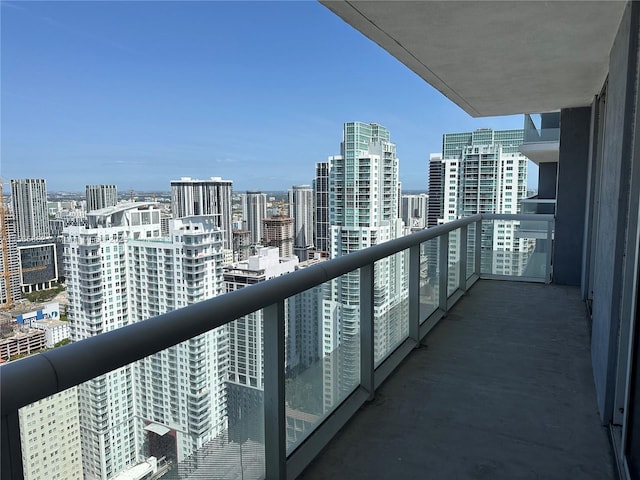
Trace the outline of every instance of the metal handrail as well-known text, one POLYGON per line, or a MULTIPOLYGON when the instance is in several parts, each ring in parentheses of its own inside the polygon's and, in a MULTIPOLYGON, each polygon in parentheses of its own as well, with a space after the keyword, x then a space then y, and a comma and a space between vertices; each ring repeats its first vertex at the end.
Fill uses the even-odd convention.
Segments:
POLYGON ((498 218, 512 220, 553 220, 553 215, 500 215, 476 214, 383 243, 285 275, 146 320, 136 323, 49 351, 0 366, 0 407, 2 416, 8 415, 27 405, 139 360, 263 308, 270 306, 287 298, 392 255, 480 220, 498 218))
MULTIPOLYGON (((0 367, 0 388, 2 464, 2 475, 8 478, 24 479, 18 409, 32 403, 134 362, 261 309, 264 317, 264 445, 266 478, 296 477, 367 400, 372 398, 377 387, 400 363, 478 278, 486 278, 481 276, 482 220, 547 221, 547 239, 552 240, 554 215, 526 214, 477 214, 390 241, 263 282, 150 319, 0 367), (285 299, 358 269, 360 278, 360 384, 313 432, 300 447, 287 455, 286 430, 284 361, 285 355, 285 299), (408 316, 409 336, 377 367, 374 361, 374 278, 375 262, 401 252, 407 252, 409 259, 408 279, 409 309, 408 316), (439 296, 435 310, 423 319, 419 302, 420 282, 421 244, 438 239, 438 272, 439 296), (448 289, 450 236, 453 231, 459 231, 457 289, 452 293, 448 289), (470 224, 475 224, 475 246, 472 260, 473 272, 470 276, 467 268, 468 254, 467 243, 470 224)), ((551 248, 547 252, 547 280, 551 259, 551 248)))

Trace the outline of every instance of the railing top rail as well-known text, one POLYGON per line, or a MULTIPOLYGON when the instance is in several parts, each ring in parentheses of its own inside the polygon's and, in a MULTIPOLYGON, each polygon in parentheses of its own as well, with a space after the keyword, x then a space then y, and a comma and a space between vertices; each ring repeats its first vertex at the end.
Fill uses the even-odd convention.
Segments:
POLYGON ((0 366, 0 408, 3 416, 29 404, 124 366, 228 323, 236 319, 379 260, 452 231, 483 219, 553 220, 553 215, 499 215, 477 214, 421 231, 331 260, 317 264, 277 278, 248 287, 143 321, 138 322, 85 340, 0 366))
POLYGON ((548 199, 530 198, 520 199, 520 203, 556 203, 556 199, 548 199))
POLYGON ((538 221, 544 221, 548 222, 556 220, 553 214, 493 214, 483 213, 481 215, 483 220, 503 220, 538 221))

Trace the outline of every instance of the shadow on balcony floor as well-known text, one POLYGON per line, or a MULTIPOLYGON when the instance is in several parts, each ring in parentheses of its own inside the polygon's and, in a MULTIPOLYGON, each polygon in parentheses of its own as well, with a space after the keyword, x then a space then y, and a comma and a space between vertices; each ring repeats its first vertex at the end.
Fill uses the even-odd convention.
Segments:
POLYGON ((590 364, 589 327, 578 289, 570 287, 484 280, 477 283, 424 340, 423 347, 413 352, 376 394, 376 398, 362 409, 300 477, 306 480, 331 478, 474 479, 615 479, 616 474, 606 429, 599 423, 590 364))

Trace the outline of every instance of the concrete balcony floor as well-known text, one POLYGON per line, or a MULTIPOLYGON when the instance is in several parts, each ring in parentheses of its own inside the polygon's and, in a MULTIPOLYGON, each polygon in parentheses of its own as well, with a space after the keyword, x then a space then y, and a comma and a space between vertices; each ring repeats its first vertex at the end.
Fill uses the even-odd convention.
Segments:
POLYGON ((304 480, 335 478, 366 479, 592 479, 603 480, 617 478, 606 428, 601 425, 597 412, 590 362, 589 322, 577 288, 560 286, 483 280, 478 282, 425 339, 421 348, 415 350, 377 392, 374 400, 363 407, 301 476, 304 480))

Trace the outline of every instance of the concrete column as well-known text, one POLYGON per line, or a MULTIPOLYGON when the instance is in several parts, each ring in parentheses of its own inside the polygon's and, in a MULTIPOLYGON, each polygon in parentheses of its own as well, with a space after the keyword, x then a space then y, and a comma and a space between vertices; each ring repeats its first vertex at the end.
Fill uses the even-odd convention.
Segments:
POLYGON ((553 257, 553 283, 579 286, 581 281, 582 253, 584 225, 584 213, 586 206, 586 198, 590 136, 591 107, 565 109, 561 111, 561 125, 558 169, 555 238, 553 257))
POLYGON ((555 199, 556 196, 558 162, 549 162, 547 163, 539 163, 538 197, 540 199, 555 199))

